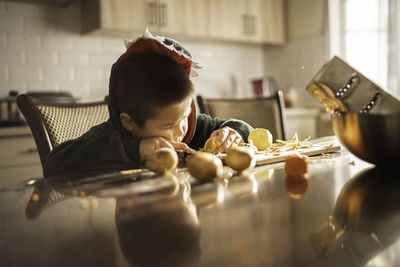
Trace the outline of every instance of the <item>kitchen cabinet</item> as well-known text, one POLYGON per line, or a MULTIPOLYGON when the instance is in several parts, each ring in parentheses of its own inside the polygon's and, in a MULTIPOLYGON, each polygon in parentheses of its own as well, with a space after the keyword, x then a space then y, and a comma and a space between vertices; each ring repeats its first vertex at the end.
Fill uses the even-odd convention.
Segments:
POLYGON ((111 1, 107 0, 87 0, 82 2, 82 33, 97 32, 106 33, 119 33, 141 31, 148 25, 151 25, 152 19, 154 19, 153 8, 150 1, 142 0, 115 0, 111 1))
POLYGON ((43 176, 40 160, 34 139, 28 126, 22 126, 18 127, 10 127, 0 128, 0 145, 1 149, 0 154, 0 188, 27 180, 30 178, 37 178, 43 176))
POLYGON ((82 5, 82 33, 97 32, 115 34, 133 34, 137 36, 143 33, 146 26, 153 34, 162 35, 203 37, 207 35, 207 15, 206 11, 207 5, 207 0, 129 0, 85 0, 82 5))
POLYGON ((176 38, 197 38, 260 43, 280 44, 284 43, 285 30, 283 0, 112 0, 87 0, 82 3, 82 33, 89 33, 93 32, 105 34, 110 34, 140 36, 147 26, 153 34, 169 36, 176 38))
POLYGON ((286 34, 285 16, 284 0, 260 0, 261 4, 261 8, 257 9, 261 18, 262 16, 262 31, 261 36, 258 38, 261 38, 261 42, 269 44, 285 44, 286 34))
POLYGON ((151 32, 164 35, 173 36, 182 36, 203 37, 207 36, 207 0, 160 0, 154 1, 153 6, 155 15, 152 23, 149 28, 151 32))
POLYGON ((283 0, 209 0, 209 25, 210 37, 216 39, 223 39, 237 41, 242 41, 258 43, 263 43, 282 44, 285 40, 285 33, 283 0))
POLYGON ((241 0, 210 0, 209 3, 209 21, 210 37, 216 39, 240 40, 244 40, 245 34, 245 20, 244 15, 245 5, 245 1, 241 0))

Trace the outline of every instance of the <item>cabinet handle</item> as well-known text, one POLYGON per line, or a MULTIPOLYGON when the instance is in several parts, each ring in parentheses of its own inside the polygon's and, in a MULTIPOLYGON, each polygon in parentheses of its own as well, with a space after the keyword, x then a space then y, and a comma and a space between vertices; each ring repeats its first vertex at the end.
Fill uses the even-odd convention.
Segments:
POLYGON ((245 13, 243 16, 242 14, 243 24, 243 33, 246 35, 248 32, 248 17, 245 13))
POLYGON ((150 19, 149 23, 152 27, 152 25, 156 25, 157 23, 157 16, 156 3, 153 2, 148 4, 149 15, 149 19, 150 19))
POLYGON ((159 9, 160 7, 160 26, 163 27, 167 25, 167 19, 168 21, 167 14, 167 10, 166 5, 165 3, 161 3, 159 9))

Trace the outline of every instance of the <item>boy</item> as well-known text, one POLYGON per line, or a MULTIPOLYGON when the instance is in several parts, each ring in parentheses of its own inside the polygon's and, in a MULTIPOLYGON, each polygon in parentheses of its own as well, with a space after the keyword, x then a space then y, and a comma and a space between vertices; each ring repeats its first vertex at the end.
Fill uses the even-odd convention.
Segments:
POLYGON ((226 152, 232 144, 246 141, 252 127, 244 122, 232 119, 228 120, 213 119, 204 114, 197 114, 192 100, 194 92, 189 76, 195 72, 191 69, 196 66, 189 53, 175 41, 167 38, 154 37, 146 30, 144 36, 127 45, 127 50, 112 67, 110 79, 108 104, 110 116, 108 121, 92 128, 79 138, 65 142, 56 147, 49 155, 44 166, 44 176, 50 176, 71 173, 98 171, 109 171, 136 168, 141 168, 143 163, 157 148, 166 147, 183 150, 198 149, 204 146, 207 139, 216 135, 219 151, 226 152))

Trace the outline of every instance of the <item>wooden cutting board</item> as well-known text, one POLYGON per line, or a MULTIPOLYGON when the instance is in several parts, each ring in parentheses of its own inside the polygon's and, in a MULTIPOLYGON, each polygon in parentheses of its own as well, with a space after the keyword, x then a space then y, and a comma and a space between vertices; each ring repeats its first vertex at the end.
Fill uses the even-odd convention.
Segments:
POLYGON ((274 163, 283 161, 289 156, 294 154, 298 154, 298 153, 305 156, 313 156, 322 154, 327 153, 339 151, 342 147, 339 145, 334 145, 330 147, 328 147, 325 145, 315 145, 310 148, 294 150, 295 151, 289 151, 281 153, 271 153, 261 154, 257 153, 255 156, 256 164, 256 166, 274 163))
MULTIPOLYGON (((255 153, 256 166, 270 164, 284 161, 288 156, 295 154, 300 154, 306 156, 311 156, 320 155, 325 153, 329 153, 333 152, 340 151, 341 147, 338 141, 327 138, 321 138, 316 140, 312 142, 313 146, 309 148, 300 149, 279 153, 255 153)), ((227 154, 223 154, 219 156, 224 160, 227 154)))

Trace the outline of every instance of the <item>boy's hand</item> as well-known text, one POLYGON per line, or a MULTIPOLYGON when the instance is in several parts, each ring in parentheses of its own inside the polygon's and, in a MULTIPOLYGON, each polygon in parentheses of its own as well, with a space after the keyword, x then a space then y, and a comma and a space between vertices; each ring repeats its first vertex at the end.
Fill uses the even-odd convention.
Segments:
POLYGON ((218 151, 222 153, 226 153, 228 151, 232 144, 237 143, 242 143, 244 142, 241 136, 238 132, 231 128, 227 127, 223 127, 223 128, 213 131, 209 138, 214 138, 212 137, 216 136, 216 141, 218 149, 218 151))
POLYGON ((140 161, 142 162, 146 160, 155 150, 159 148, 166 147, 176 150, 178 149, 183 150, 191 150, 185 143, 181 143, 175 142, 171 140, 168 140, 162 137, 155 137, 151 138, 146 138, 142 140, 141 139, 139 151, 140 153, 140 161))

